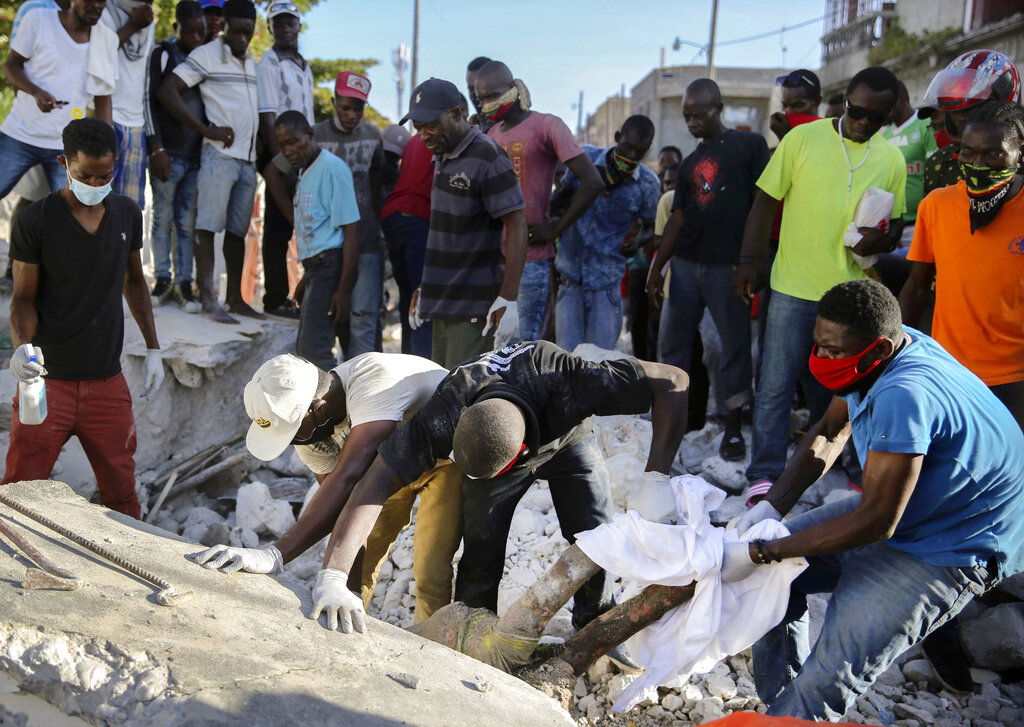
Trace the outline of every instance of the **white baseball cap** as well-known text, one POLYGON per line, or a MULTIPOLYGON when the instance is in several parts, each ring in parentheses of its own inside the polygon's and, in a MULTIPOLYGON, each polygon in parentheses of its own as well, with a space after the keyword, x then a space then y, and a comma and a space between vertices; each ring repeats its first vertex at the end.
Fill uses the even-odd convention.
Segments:
POLYGON ((258 459, 269 461, 277 458, 287 449, 301 425, 303 419, 315 396, 319 380, 319 371, 315 365, 303 359, 290 354, 283 354, 267 361, 258 369, 244 390, 244 402, 247 414, 253 420, 246 437, 246 443, 249 450, 258 459))

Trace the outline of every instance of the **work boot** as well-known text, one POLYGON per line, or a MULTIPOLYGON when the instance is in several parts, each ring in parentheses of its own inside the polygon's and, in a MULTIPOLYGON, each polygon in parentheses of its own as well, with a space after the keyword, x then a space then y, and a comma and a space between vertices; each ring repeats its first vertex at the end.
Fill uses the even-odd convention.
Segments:
POLYGON ((273 308, 264 310, 265 316, 278 320, 289 322, 297 322, 300 317, 300 313, 293 300, 287 297, 284 302, 273 308))
POLYGON ((971 692, 974 688, 974 683, 965 654, 959 640, 959 620, 955 617, 927 636, 922 643, 922 649, 934 668, 937 675, 944 684, 956 691, 971 692))
POLYGON ((609 650, 605 655, 623 672, 633 675, 638 675, 642 673, 645 668, 637 662, 625 644, 621 644, 609 650))
POLYGON ((154 307, 162 305, 168 292, 172 287, 171 278, 158 277, 154 286, 151 292, 151 302, 154 307))

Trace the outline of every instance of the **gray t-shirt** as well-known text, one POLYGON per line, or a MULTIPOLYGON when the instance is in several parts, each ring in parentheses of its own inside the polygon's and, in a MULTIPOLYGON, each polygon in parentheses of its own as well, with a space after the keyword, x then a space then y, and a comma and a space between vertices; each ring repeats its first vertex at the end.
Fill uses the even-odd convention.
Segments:
POLYGON ((345 161, 352 171, 356 197, 360 214, 360 252, 383 254, 384 247, 379 224, 379 211, 374 209, 371 185, 371 169, 377 176, 383 162, 383 153, 380 130, 363 120, 350 134, 340 131, 333 118, 314 125, 314 137, 320 146, 345 161))

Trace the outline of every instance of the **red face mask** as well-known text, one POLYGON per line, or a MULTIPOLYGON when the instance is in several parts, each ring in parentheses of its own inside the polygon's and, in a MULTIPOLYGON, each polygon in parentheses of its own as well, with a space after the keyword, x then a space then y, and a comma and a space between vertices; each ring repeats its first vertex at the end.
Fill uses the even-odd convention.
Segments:
POLYGON ((502 118, 509 110, 516 101, 516 99, 503 105, 496 111, 492 114, 487 115, 487 118, 492 121, 496 121, 502 118))
POLYGON ((857 369, 860 362, 883 338, 880 337, 859 353, 848 357, 837 359, 822 358, 817 355, 817 343, 813 348, 809 360, 809 367, 812 374, 825 388, 831 391, 840 391, 850 388, 867 376, 881 363, 881 359, 875 360, 863 373, 857 369))

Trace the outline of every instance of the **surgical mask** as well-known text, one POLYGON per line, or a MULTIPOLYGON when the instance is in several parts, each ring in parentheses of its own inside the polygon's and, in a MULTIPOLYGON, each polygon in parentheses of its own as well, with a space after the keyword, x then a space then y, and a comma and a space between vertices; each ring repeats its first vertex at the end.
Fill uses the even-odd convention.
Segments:
POLYGON ((519 97, 519 92, 517 87, 513 86, 498 98, 492 101, 482 104, 481 111, 489 120, 496 121, 506 114, 519 97))
POLYGON ((879 337, 861 352, 852 356, 836 359, 822 358, 817 355, 817 343, 813 348, 808 362, 811 373, 826 389, 834 392, 846 390, 855 385, 871 373, 881 363, 882 359, 875 360, 864 372, 858 370, 859 364, 883 338, 879 337))
POLYGON ((75 179, 67 172, 70 189, 79 202, 86 206, 92 207, 100 204, 109 194, 112 188, 112 181, 100 187, 89 185, 75 179))
POLYGON ((971 233, 989 224, 997 215, 1009 196, 1010 185, 1018 169, 1018 165, 1005 168, 994 168, 974 165, 958 161, 961 176, 965 182, 970 206, 969 211, 971 233))

